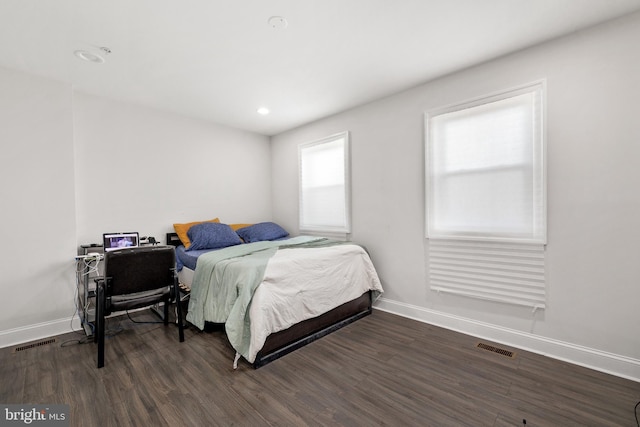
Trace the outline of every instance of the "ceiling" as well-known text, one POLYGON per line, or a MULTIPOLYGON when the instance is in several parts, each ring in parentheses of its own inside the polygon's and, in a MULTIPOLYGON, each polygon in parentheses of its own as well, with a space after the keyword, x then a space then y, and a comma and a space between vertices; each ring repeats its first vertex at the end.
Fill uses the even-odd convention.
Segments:
POLYGON ((0 0, 0 66, 24 71, 73 84, 75 90, 166 110, 266 135, 272 135, 400 91, 455 71, 640 9, 640 0, 238 0, 55 0, 0 0), (82 61, 73 54, 80 49, 105 57, 103 64, 82 61), (268 23, 271 16, 283 16, 289 24, 285 27, 268 23), (264 106, 272 111, 267 115, 257 114, 257 109, 264 106))

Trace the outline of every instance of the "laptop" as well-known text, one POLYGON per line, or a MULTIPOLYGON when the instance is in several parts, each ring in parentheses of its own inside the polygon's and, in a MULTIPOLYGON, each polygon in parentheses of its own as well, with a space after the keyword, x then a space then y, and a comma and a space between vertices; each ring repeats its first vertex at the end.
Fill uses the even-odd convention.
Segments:
POLYGON ((120 232, 118 233, 103 233, 103 245, 105 253, 106 252, 126 248, 139 247, 139 232, 120 232))

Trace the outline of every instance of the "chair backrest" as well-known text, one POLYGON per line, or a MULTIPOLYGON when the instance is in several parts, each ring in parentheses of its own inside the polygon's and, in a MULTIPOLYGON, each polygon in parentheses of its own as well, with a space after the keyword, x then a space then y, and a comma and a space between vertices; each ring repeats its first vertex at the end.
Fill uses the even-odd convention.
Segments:
POLYGON ((107 280, 107 286, 106 295, 123 295, 147 291, 173 285, 175 270, 175 249, 170 246, 145 246, 143 247, 121 249, 105 253, 104 275, 107 280))

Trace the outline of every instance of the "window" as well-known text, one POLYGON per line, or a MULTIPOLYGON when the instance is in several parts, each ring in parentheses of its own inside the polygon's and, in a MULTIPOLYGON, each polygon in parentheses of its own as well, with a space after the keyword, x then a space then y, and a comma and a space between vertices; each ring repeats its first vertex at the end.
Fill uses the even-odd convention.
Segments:
POLYGON ((312 232, 350 233, 350 172, 349 149, 349 132, 344 132, 313 142, 299 145, 299 167, 300 203, 299 210, 300 231, 312 232))
POLYGON ((429 281, 431 290, 538 308, 545 308, 545 276, 544 245, 546 241, 546 217, 543 112, 544 82, 537 82, 517 89, 465 103, 432 111, 425 115, 426 221, 426 234, 428 239, 429 281))
POLYGON ((427 238, 457 238, 544 243, 546 238, 545 189, 543 155, 542 82, 522 88, 471 102, 431 112, 426 114, 427 144, 427 238))

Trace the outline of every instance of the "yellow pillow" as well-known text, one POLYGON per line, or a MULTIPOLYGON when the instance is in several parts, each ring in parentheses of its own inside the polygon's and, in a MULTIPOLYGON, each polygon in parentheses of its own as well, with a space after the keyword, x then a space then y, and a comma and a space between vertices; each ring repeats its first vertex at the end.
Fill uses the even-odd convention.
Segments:
POLYGON ((191 244, 190 240, 187 234, 188 231, 192 226, 206 222, 210 222, 219 223, 219 218, 214 218, 216 219, 205 221, 197 221, 188 223, 180 224, 173 224, 175 232, 176 232, 180 240, 187 249, 191 244))
POLYGON ((252 225, 254 224, 249 224, 239 223, 237 224, 229 224, 231 228, 235 231, 241 228, 247 227, 252 225))

